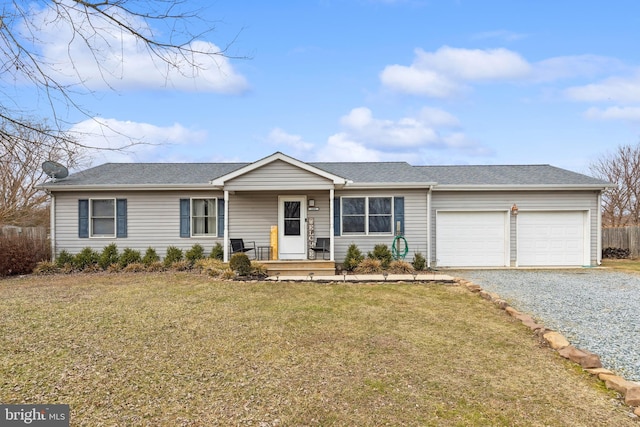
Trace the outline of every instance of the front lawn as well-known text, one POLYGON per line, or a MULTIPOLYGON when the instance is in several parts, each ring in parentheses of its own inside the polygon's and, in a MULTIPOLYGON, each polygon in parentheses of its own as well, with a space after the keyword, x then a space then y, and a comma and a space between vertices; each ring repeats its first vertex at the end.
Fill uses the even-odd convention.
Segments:
POLYGON ((162 273, 154 274, 107 274, 14 278, 0 281, 0 403, 63 403, 71 405, 71 425, 192 426, 233 425, 266 426, 338 426, 423 425, 550 426, 637 425, 601 383, 539 343, 529 330, 493 305, 460 287, 437 284, 386 284, 249 283, 219 282, 191 273, 162 273))

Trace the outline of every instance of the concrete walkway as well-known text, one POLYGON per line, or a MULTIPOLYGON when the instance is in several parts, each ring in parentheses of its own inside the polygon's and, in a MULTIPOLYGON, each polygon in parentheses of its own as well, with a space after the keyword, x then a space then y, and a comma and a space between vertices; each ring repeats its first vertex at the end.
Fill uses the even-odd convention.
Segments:
POLYGON ((390 274, 386 277, 382 274, 360 275, 355 274, 319 276, 306 275, 304 276, 270 276, 265 279, 267 281, 285 281, 290 282, 292 281, 317 282, 323 283, 332 282, 414 282, 418 283, 425 282, 433 282, 450 283, 454 281, 453 277, 448 275, 437 273, 420 273, 415 275, 409 274, 390 274))

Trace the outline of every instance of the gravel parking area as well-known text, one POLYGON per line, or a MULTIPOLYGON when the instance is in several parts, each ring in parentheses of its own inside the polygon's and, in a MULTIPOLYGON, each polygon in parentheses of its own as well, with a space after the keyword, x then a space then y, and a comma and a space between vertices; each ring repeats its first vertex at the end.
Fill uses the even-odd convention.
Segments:
POLYGON ((498 294, 517 310, 530 314, 540 323, 563 334, 575 347, 587 350, 599 355, 604 366, 629 380, 640 381, 640 275, 629 274, 598 269, 578 269, 574 270, 462 270, 448 273, 471 281, 481 286, 486 290, 498 294))

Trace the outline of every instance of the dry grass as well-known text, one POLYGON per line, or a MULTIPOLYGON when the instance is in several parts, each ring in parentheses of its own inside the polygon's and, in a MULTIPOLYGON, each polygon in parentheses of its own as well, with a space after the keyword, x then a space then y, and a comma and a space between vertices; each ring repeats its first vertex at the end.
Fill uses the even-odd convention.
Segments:
POLYGON ((640 272, 640 259, 603 259, 601 266, 604 267, 627 272, 640 272))
POLYGON ((293 426, 307 425, 330 426, 429 425, 456 426, 548 426, 639 425, 629 418, 628 411, 597 381, 540 344, 525 327, 488 302, 458 287, 441 285, 385 284, 305 284, 217 282, 207 277, 184 273, 85 275, 32 277, 0 280, 0 403, 66 403, 72 406, 72 425, 210 426, 214 425, 293 426))

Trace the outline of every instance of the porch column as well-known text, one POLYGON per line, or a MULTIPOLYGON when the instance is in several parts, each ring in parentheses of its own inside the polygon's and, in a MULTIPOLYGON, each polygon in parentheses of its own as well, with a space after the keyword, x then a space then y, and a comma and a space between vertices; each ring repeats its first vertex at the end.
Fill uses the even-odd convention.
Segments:
POLYGON ((330 261, 335 262, 334 251, 334 213, 334 190, 332 187, 330 190, 330 207, 329 211, 330 223, 330 261))
POLYGON ((432 236, 432 217, 431 210, 432 192, 433 186, 430 186, 427 191, 427 251, 427 267, 431 268, 432 259, 431 258, 432 250, 431 246, 432 236))
POLYGON ((223 244, 224 252, 223 261, 228 263, 229 259, 229 191, 225 189, 224 194, 224 229, 223 244))

